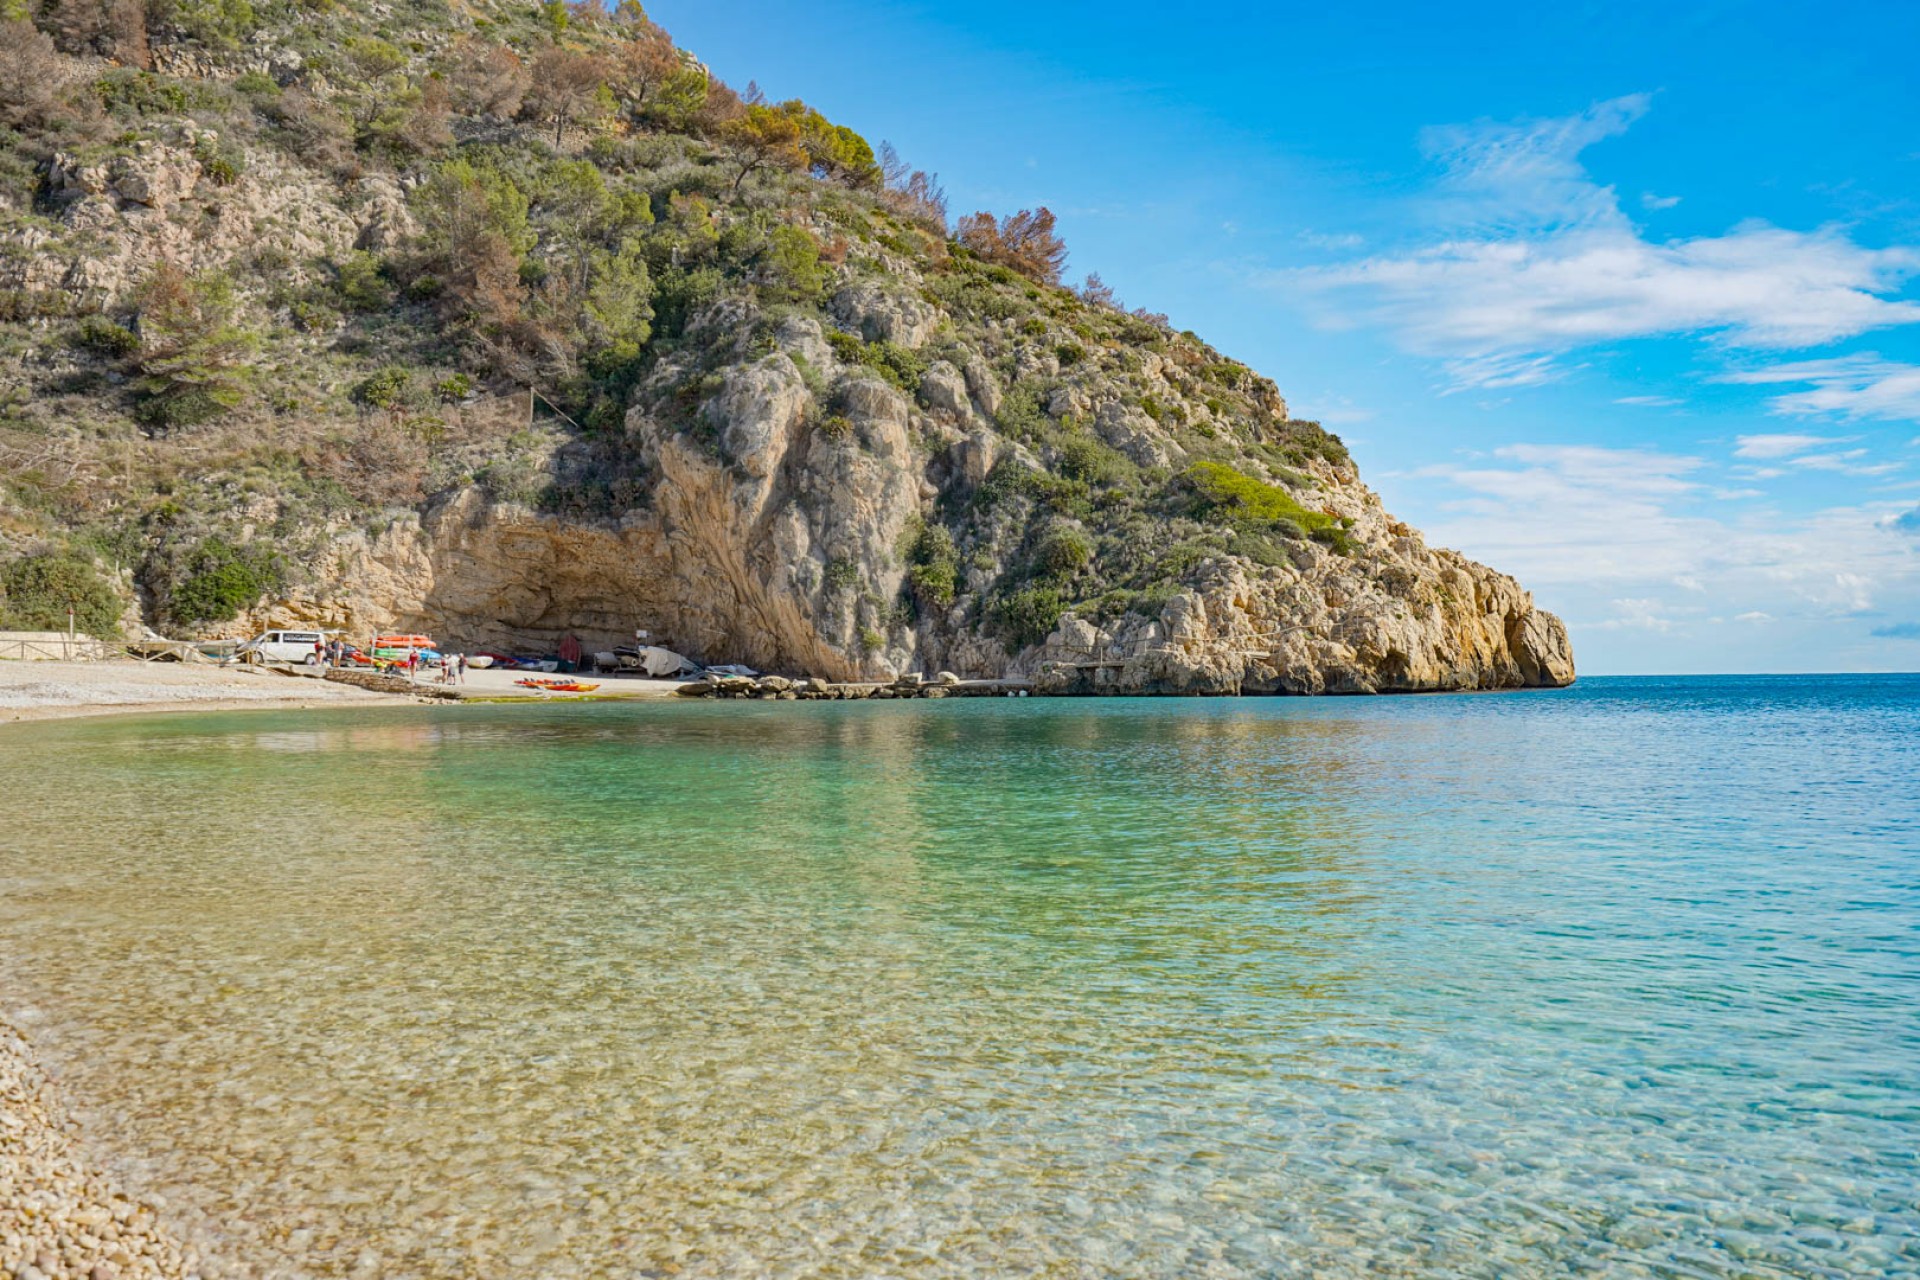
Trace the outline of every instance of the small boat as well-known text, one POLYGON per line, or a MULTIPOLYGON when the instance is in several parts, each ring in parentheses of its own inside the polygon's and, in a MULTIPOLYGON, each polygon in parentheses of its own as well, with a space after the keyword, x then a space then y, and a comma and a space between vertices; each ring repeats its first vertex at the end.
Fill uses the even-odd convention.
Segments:
POLYGON ((599 683, 568 680, 546 679, 530 677, 514 681, 517 686, 549 692, 592 692, 600 687, 599 683))
POLYGON ((409 650, 436 650, 437 646, 430 637, 417 634, 391 634, 389 635, 378 635, 373 638, 372 646, 375 650, 384 649, 409 650))
POLYGON ((491 655, 471 655, 467 660, 467 665, 473 669, 484 670, 493 666, 495 660, 491 655))

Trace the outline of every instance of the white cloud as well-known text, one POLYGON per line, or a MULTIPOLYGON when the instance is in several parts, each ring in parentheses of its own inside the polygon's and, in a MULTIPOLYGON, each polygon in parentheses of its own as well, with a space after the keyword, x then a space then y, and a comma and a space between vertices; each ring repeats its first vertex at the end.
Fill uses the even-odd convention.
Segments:
POLYGON ((1752 459, 1780 459, 1828 444, 1842 442, 1833 438, 1800 434, 1756 434, 1737 436, 1735 456, 1752 459))
POLYGON ((1614 402, 1616 404, 1639 407, 1676 407, 1682 405, 1686 402, 1680 398, 1656 395, 1637 395, 1617 398, 1614 402))
POLYGON ((1551 357, 1504 354, 1492 354, 1482 356, 1450 360, 1443 363, 1454 391, 1476 388, 1498 389, 1538 385, 1552 380, 1560 374, 1551 357))
POLYGON ((1589 624, 1593 629, 1604 630, 1638 629, 1664 633, 1671 633, 1678 624, 1676 619, 1666 616, 1663 611, 1665 607, 1660 600, 1649 598, 1624 598, 1612 600, 1616 615, 1601 622, 1589 624))
POLYGON ((1757 625, 1768 623, 1774 620, 1772 615, 1765 612, 1756 610, 1739 614, 1734 618, 1735 622, 1757 625))
POLYGON ((1641 205, 1650 211, 1663 211, 1674 207, 1681 203, 1682 198, 1678 196, 1660 196, 1650 192, 1643 192, 1640 198, 1641 205))
POLYGON ((1309 230, 1303 230, 1298 233, 1298 239, 1312 247, 1329 250, 1349 250, 1361 247, 1365 242, 1365 238, 1356 233, 1322 233, 1309 230))
POLYGON ((1807 389, 1773 397, 1769 402, 1773 413, 1802 416, 1837 416, 1851 420, 1876 419, 1920 422, 1920 366, 1890 361, 1870 352, 1845 357, 1780 364, 1767 368, 1724 375, 1723 382, 1763 385, 1804 384, 1807 389))
POLYGON ((1788 460, 1788 465, 1802 469, 1869 477, 1889 474, 1902 469, 1904 464, 1896 461, 1874 464, 1859 461, 1868 453, 1865 449, 1853 449, 1835 453, 1798 456, 1788 460))
POLYGON ((1491 459, 1426 468, 1413 476, 1443 483, 1453 491, 1427 529, 1432 542, 1457 548, 1517 577, 1536 591, 1605 601, 1618 628, 1628 625, 1623 600, 1671 600, 1678 591, 1723 616, 1754 612, 1835 617, 1872 609, 1877 601, 1920 599, 1920 544, 1900 524, 1906 503, 1838 507, 1794 517, 1766 508, 1731 508, 1715 501, 1710 467, 1704 458, 1654 451, 1571 446, 1516 445, 1497 450, 1491 459))
POLYGON ((1445 237, 1408 253, 1377 255, 1341 265, 1283 273, 1275 285, 1307 286, 1400 333, 1415 350, 1447 358, 1458 380, 1489 372, 1499 386, 1528 385, 1554 377, 1558 355, 1582 345, 1641 337, 1705 334, 1735 346, 1787 348, 1827 342, 1875 329, 1920 321, 1920 303, 1887 297, 1920 271, 1920 252, 1902 247, 1875 249, 1857 244, 1837 226, 1804 233, 1747 220, 1719 235, 1653 243, 1625 216, 1615 189, 1595 183, 1578 159, 1583 148, 1622 132, 1649 107, 1646 95, 1604 101, 1574 117, 1508 124, 1488 122, 1426 130, 1422 146, 1446 171, 1438 187, 1439 209, 1451 229, 1445 237))

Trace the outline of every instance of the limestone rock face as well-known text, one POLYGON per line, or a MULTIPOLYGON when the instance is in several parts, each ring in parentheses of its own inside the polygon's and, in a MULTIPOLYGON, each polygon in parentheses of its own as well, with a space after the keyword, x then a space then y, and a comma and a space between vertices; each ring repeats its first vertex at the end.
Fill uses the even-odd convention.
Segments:
POLYGON ((1537 609, 1517 582, 1452 552, 1428 550, 1415 534, 1383 550, 1385 563, 1365 563, 1308 542, 1290 567, 1264 568, 1230 557, 1208 563, 1198 585, 1175 596, 1154 620, 1134 618, 1109 631, 1069 614, 1041 646, 1023 655, 1015 667, 1051 693, 1298 694, 1400 692, 1557 686, 1572 683, 1576 672, 1564 624, 1555 615, 1537 609))
POLYGON ((938 313, 924 301, 874 283, 863 283, 845 288, 832 299, 831 309, 835 319, 868 341, 889 341, 911 349, 922 347, 931 335, 938 321, 938 313))
MULTIPOLYGON (((558 516, 492 500, 477 486, 456 490, 376 534, 342 530, 313 563, 310 586, 241 620, 241 628, 316 622, 354 631, 426 630, 453 647, 549 651, 569 632, 599 650, 630 641, 635 627, 698 659, 845 681, 949 670, 963 677, 1028 676, 1050 693, 1325 694, 1567 685, 1575 676, 1566 627, 1511 578, 1441 548, 1387 514, 1350 465, 1312 460, 1299 493, 1344 525, 1342 549, 1305 539, 1285 543, 1285 562, 1267 565, 1224 552, 1200 563, 1153 617, 1136 611, 1102 622, 1068 612, 1042 643, 1010 653, 983 610, 1004 564, 974 557, 958 567, 958 602, 901 626, 896 603, 907 596, 904 543, 948 491, 965 494, 984 484, 998 465, 1037 468, 1030 450, 971 416, 988 384, 943 361, 928 369, 917 405, 866 369, 844 369, 829 418, 811 393, 801 367, 830 361, 816 323, 787 321, 769 355, 725 366, 691 422, 630 409, 625 432, 655 473, 650 505, 603 519, 558 516)), ((1147 415, 1108 400, 1092 426, 1148 466, 1180 461, 1185 454, 1147 415)), ((557 475, 566 465, 557 435, 537 461, 557 475)))
POLYGON ((189 271, 221 267, 244 255, 275 249, 291 263, 311 262, 352 248, 359 230, 351 214, 339 206, 334 190, 314 173, 265 148, 248 149, 240 172, 225 186, 210 177, 194 148, 217 138, 187 128, 174 143, 141 142, 133 152, 93 165, 64 154, 51 158, 46 185, 62 230, 86 252, 61 251, 47 231, 29 225, 0 236, 0 289, 63 290, 101 307, 122 304, 157 262, 167 261, 189 271))

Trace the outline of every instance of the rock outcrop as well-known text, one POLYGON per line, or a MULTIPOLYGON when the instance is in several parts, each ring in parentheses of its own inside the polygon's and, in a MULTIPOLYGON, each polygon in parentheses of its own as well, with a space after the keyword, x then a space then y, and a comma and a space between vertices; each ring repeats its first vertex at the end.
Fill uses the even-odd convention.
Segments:
MULTIPOLYGON (((945 670, 967 679, 1010 677, 1059 693, 1333 693, 1565 685, 1575 674, 1565 627, 1513 580, 1425 540, 1384 511, 1335 436, 1293 414, 1274 383, 1163 320, 1059 285, 1045 264, 949 237, 929 187, 861 171, 859 137, 812 114, 810 147, 836 138, 833 162, 774 164, 735 154, 739 101, 702 76, 675 91, 713 96, 701 110, 663 112, 605 86, 610 112, 560 122, 509 74, 551 52, 523 11, 482 1, 420 16, 344 6, 320 33, 291 11, 254 14, 249 40, 219 50, 155 30, 148 71, 107 67, 94 44, 40 55, 112 117, 53 112, 0 170, 0 379, 8 391, 0 425, 0 560, 70 547, 90 556, 147 626, 217 635, 289 623, 428 632, 461 649, 549 650, 571 633, 597 650, 632 641, 636 628, 693 657, 845 683, 945 670), (141 286, 160 262, 179 269, 159 299, 141 286)), ((578 25, 568 45, 607 44, 604 74, 645 50, 626 21, 578 25)))

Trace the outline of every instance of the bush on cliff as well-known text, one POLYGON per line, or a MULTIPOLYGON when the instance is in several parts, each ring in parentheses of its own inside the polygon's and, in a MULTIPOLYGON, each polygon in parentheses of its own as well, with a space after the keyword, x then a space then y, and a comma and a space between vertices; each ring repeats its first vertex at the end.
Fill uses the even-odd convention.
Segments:
POLYGON ((219 537, 209 537, 187 559, 185 576, 171 589, 167 610, 174 621, 189 625, 230 620, 264 596, 283 587, 287 578, 284 564, 279 554, 254 544, 237 547, 219 537))
POLYGON ((1287 490, 1247 475, 1223 463, 1203 460, 1192 464, 1186 474, 1186 479, 1198 496, 1201 506, 1208 511, 1286 531, 1290 528, 1310 533, 1338 525, 1335 517, 1303 507, 1287 490))

